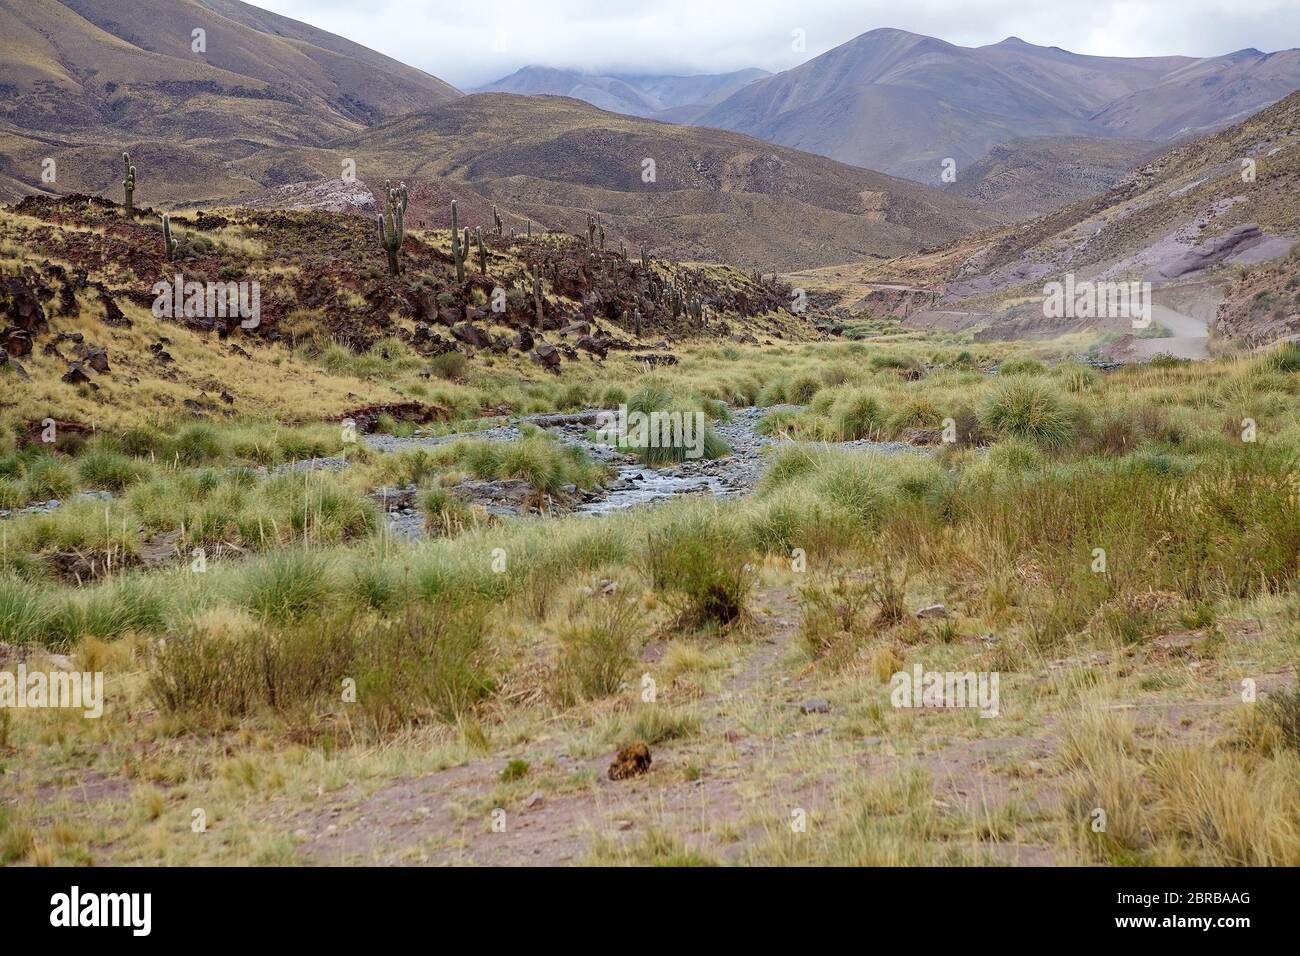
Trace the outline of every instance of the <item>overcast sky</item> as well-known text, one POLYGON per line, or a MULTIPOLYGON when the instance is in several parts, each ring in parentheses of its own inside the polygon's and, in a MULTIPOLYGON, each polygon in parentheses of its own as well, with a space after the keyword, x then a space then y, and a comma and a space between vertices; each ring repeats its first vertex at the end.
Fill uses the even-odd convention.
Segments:
POLYGON ((259 6, 341 35, 438 76, 465 90, 495 80, 525 65, 536 64, 593 72, 716 73, 755 66, 774 71, 787 69, 875 27, 896 27, 971 47, 996 42, 1008 36, 1083 53, 1118 56, 1167 54, 1214 55, 1250 47, 1268 51, 1300 46, 1300 0, 622 0, 338 0, 252 0, 259 6), (803 30, 807 42, 802 53, 793 49, 792 32, 803 30))

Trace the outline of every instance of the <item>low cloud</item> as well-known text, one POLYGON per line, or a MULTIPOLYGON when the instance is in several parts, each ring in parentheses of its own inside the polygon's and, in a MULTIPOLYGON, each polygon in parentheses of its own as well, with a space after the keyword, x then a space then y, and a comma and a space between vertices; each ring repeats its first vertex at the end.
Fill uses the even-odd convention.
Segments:
POLYGON ((607 0, 488 0, 469 6, 431 0, 256 0, 256 5, 336 33, 436 75, 466 90, 533 64, 591 72, 713 73, 755 66, 774 71, 785 70, 871 29, 888 26, 933 36, 964 46, 984 45, 1014 35, 1032 43, 1100 55, 1217 55, 1252 46, 1269 51, 1300 46, 1300 5, 1291 0, 1147 0, 1139 4, 1121 0, 1057 0, 1049 5, 1029 0, 932 0, 924 4, 900 4, 893 0, 742 0, 661 0, 628 8, 611 6, 607 0), (791 35, 798 29, 806 34, 805 50, 795 50, 791 35))

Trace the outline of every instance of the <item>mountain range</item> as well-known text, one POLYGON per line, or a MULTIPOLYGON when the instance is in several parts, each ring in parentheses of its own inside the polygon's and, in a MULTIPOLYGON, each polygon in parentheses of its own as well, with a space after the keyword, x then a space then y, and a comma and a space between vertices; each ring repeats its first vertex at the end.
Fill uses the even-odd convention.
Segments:
POLYGON ((407 180, 420 221, 438 225, 455 197, 470 225, 485 224, 494 204, 514 226, 581 230, 589 213, 600 215, 616 240, 651 244, 660 254, 689 259, 725 259, 750 268, 787 271, 904 254, 1042 213, 1105 189, 1174 140, 1237 122, 1300 86, 1300 51, 1244 51, 1220 57, 1093 58, 1017 40, 972 49, 892 29, 873 30, 782 74, 748 70, 716 75, 595 75, 528 67, 469 96, 442 80, 340 37, 236 0, 0 0, 0 200, 41 192, 117 193, 124 149, 140 167, 139 202, 157 205, 277 204, 367 212, 385 178, 407 180), (346 187, 339 176, 351 161, 360 184, 346 187), (939 178, 945 160, 952 160, 955 182, 939 178), (45 178, 48 160, 57 162, 57 179, 45 178))
MULTIPOLYGON (((754 79, 702 111, 695 110, 673 117, 678 121, 746 133, 765 140, 939 186, 946 159, 954 162, 958 178, 1001 144, 1030 137, 1080 137, 1163 142, 1211 131, 1241 120, 1300 87, 1300 49, 1266 54, 1252 48, 1214 57, 1173 56, 1128 58, 1083 55, 1010 37, 996 44, 970 48, 896 29, 872 29, 790 70, 754 79)), ((557 92, 540 81, 548 72, 530 67, 501 82, 517 93, 557 92)), ((567 92, 606 108, 625 110, 612 99, 592 97, 577 74, 567 74, 572 85, 567 92)), ((1121 144, 1115 155, 1129 155, 1134 147, 1121 144)))

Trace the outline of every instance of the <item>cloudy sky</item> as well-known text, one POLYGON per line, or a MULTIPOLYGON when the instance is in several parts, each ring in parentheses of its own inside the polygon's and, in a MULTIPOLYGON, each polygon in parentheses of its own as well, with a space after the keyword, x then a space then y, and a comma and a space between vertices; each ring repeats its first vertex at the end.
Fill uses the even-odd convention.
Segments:
POLYGON ((436 75, 464 89, 492 81, 525 65, 537 64, 595 72, 721 72, 755 66, 778 72, 876 27, 896 27, 970 46, 996 42, 1008 36, 1083 53, 1119 56, 1165 54, 1214 55, 1250 47, 1268 51, 1300 46, 1300 3, 1295 0, 706 0, 476 0, 251 0, 256 5, 334 32, 436 75), (805 50, 793 50, 795 30, 804 30, 805 50))

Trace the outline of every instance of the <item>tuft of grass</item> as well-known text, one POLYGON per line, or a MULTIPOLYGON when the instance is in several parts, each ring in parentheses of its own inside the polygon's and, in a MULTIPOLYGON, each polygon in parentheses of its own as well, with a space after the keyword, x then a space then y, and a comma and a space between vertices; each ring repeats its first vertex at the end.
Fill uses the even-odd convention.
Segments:
POLYGON ((239 603, 265 621, 281 624, 295 621, 328 606, 336 591, 332 581, 329 561, 320 554, 294 549, 271 554, 248 565, 239 579, 239 603))
POLYGON ((1075 432, 1073 419, 1054 389, 1044 382, 1032 377, 1017 377, 996 385, 981 407, 979 415, 981 423, 989 432, 999 436, 1020 438, 1047 448, 1059 449, 1073 442, 1075 432))
POLYGON ((47 616, 40 589, 28 582, 11 575, 0 575, 0 642, 11 644, 26 644, 38 638, 43 632, 47 616))

